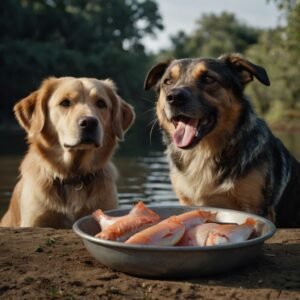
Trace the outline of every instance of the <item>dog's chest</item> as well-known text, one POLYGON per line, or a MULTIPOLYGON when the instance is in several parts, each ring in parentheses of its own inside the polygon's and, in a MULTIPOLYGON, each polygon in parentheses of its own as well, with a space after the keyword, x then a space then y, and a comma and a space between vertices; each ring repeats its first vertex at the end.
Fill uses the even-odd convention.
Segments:
POLYGON ((192 199, 203 199, 204 196, 210 195, 216 193, 217 190, 220 190, 221 186, 216 185, 216 180, 212 172, 208 167, 200 171, 191 170, 191 172, 182 172, 175 169, 171 170, 171 179, 174 189, 179 192, 186 197, 192 199))
POLYGON ((170 176, 173 187, 178 196, 186 199, 190 199, 189 204, 206 205, 205 199, 209 198, 214 195, 219 194, 225 193, 229 191, 233 188, 234 182, 231 180, 227 180, 220 184, 219 179, 220 174, 218 172, 214 160, 210 158, 208 154, 203 153, 202 155, 198 155, 193 158, 188 164, 184 164, 184 168, 180 170, 172 160, 172 158, 170 162, 170 176))
POLYGON ((257 213, 261 213, 262 211, 264 196, 263 198, 263 190, 265 182, 265 173, 263 169, 253 169, 243 176, 235 179, 228 176, 226 179, 220 180, 221 172, 218 173, 213 160, 207 160, 203 161, 193 161, 193 163, 188 165, 185 170, 179 170, 175 165, 171 165, 171 179, 173 187, 179 199, 182 204, 211 206, 237 209, 257 213))
POLYGON ((77 186, 72 186, 66 190, 66 211, 75 215, 76 213, 84 208, 88 202, 86 200, 88 196, 88 194, 86 190, 84 189, 79 190, 77 186))
POLYGON ((48 204, 52 209, 63 214, 73 222, 81 212, 88 212, 95 209, 99 206, 99 196, 92 193, 90 187, 83 187, 79 188, 78 186, 72 185, 64 186, 57 188, 54 187, 51 199, 49 199, 48 204))

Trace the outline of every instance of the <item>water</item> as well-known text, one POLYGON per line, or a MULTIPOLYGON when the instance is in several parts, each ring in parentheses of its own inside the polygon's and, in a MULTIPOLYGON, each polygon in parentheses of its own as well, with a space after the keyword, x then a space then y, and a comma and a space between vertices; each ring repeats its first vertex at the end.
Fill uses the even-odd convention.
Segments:
MULTIPOLYGON (((141 199, 148 204, 165 204, 176 203, 177 199, 170 184, 169 177, 169 170, 167 160, 162 152, 148 152, 143 155, 131 157, 118 155, 113 159, 119 170, 118 190, 120 206, 124 206, 141 199)), ((3 214, 9 202, 13 188, 17 181, 18 168, 23 155, 18 154, 8 155, 0 154, 0 164, 1 168, 0 179, 0 216, 3 214)), ((300 159, 300 132, 296 133, 278 133, 277 135, 298 160, 300 159)))
POLYGON ((118 189, 120 206, 132 203, 134 199, 141 199, 146 203, 159 204, 163 202, 164 204, 173 203, 178 200, 173 192, 169 179, 169 169, 167 161, 163 153, 159 152, 150 152, 147 156, 143 156, 135 158, 116 157, 115 162, 119 169, 120 175, 118 182, 118 189))
MULTIPOLYGON (((121 156, 119 155, 114 158, 114 162, 118 168, 119 172, 119 178, 117 182, 120 206, 128 205, 140 199, 146 203, 157 204, 165 203, 164 204, 174 203, 178 200, 172 190, 169 179, 169 170, 167 160, 162 152, 150 152, 145 155, 136 157, 121 156)), ((0 164, 1 168, 0 181, 0 217, 7 208, 13 188, 17 181, 18 172, 18 168, 22 158, 20 155, 0 155, 0 164)))

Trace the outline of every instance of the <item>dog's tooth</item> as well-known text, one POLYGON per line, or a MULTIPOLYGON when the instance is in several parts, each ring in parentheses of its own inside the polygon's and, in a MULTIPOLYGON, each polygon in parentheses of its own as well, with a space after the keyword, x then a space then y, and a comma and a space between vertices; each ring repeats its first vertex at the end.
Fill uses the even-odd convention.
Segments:
POLYGON ((196 130, 195 135, 195 137, 199 137, 200 133, 199 130, 196 130))

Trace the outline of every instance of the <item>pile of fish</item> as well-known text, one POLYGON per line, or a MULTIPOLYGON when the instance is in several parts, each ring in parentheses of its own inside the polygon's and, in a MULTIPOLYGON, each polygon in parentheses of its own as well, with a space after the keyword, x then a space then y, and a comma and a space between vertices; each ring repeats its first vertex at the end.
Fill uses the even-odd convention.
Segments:
POLYGON ((194 210, 162 220, 159 215, 149 208, 145 206, 143 202, 139 201, 131 210, 127 215, 116 217, 107 216, 100 208, 92 214, 95 220, 100 224, 101 231, 95 236, 102 239, 123 242, 127 244, 152 245, 159 246, 207 246, 241 242, 247 240, 255 233, 256 223, 255 219, 249 218, 242 224, 234 224, 218 223, 216 219, 217 213, 200 210, 194 210))

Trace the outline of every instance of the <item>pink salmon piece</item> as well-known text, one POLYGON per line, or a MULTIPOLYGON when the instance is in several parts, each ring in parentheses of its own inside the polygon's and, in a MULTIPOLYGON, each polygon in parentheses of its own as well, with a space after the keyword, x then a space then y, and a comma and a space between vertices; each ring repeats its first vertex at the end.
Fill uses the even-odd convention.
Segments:
POLYGON ((221 224, 217 227, 209 232, 206 243, 207 246, 214 245, 219 245, 231 243, 236 243, 246 241, 250 236, 255 229, 256 223, 255 219, 249 218, 243 224, 239 225, 235 225, 227 224, 221 225, 221 224))
POLYGON ((214 229, 220 225, 216 223, 204 223, 206 224, 201 224, 193 227, 186 231, 182 238, 176 245, 177 246, 205 246, 208 235, 211 230, 214 229))
POLYGON ((126 215, 118 220, 114 223, 103 230, 95 236, 107 240, 120 241, 124 241, 137 232, 146 228, 158 222, 159 218, 153 218, 146 216, 126 215))
POLYGON ((100 224, 102 230, 106 229, 109 226, 115 223, 121 219, 129 215, 142 216, 147 216, 149 217, 158 220, 156 221, 157 223, 160 219, 159 215, 147 207, 146 207, 142 201, 139 201, 130 211, 127 215, 117 217, 113 217, 106 214, 100 209, 97 210, 92 213, 93 218, 100 224))
POLYGON ((92 213, 93 218, 98 222, 102 230, 106 229, 109 226, 113 224, 120 219, 124 217, 112 217, 105 214, 101 209, 98 209, 92 213))
POLYGON ((157 224, 137 233, 127 240, 125 243, 130 244, 152 245, 163 246, 172 246, 176 244, 182 237, 185 231, 185 226, 176 216, 172 216, 162 221, 157 224))
POLYGON ((212 213, 207 211, 201 210, 194 210, 176 216, 178 220, 179 220, 184 223, 186 230, 187 230, 197 225, 203 224, 204 223, 208 221, 212 222, 216 221, 216 217, 217 213, 212 213))
POLYGON ((159 217, 157 213, 154 212, 154 211, 147 207, 145 205, 142 201, 139 201, 131 210, 129 213, 131 215, 140 215, 147 216, 155 218, 159 217))

